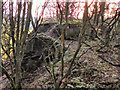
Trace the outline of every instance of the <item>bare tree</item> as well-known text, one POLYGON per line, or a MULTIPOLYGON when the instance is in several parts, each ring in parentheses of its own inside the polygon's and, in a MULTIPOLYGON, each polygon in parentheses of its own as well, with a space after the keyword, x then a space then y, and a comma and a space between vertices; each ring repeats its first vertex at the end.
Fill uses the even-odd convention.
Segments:
POLYGON ((104 0, 104 1, 100 3, 100 12, 101 20, 101 24, 104 20, 104 16, 105 8, 106 0, 104 0))
POLYGON ((37 31, 39 28, 43 20, 43 18, 44 12, 49 2, 49 0, 45 0, 43 7, 42 5, 42 10, 40 16, 33 18, 31 14, 31 19, 34 32, 38 32, 37 31), (34 18, 35 21, 33 21, 34 18))
POLYGON ((97 20, 97 16, 98 8, 97 10, 98 6, 97 8, 98 0, 95 0, 94 10, 95 8, 94 12, 95 16, 94 14, 94 24, 97 20))
MULTIPOLYGON (((32 6, 32 2, 23 2, 23 9, 22 18, 20 17, 22 8, 22 2, 17 2, 17 5, 16 6, 18 7, 16 16, 18 17, 16 17, 12 14, 16 12, 13 11, 13 3, 15 2, 10 1, 9 4, 9 20, 5 23, 8 24, 10 23, 10 33, 8 34, 9 36, 12 41, 12 43, 8 42, 11 43, 8 45, 12 46, 12 54, 11 56, 4 47, 3 43, 2 46, 3 51, 6 53, 6 54, 12 63, 13 64, 11 68, 12 76, 8 74, 4 67, 1 67, 4 71, 6 75, 11 82, 12 88, 16 89, 21 88, 22 73, 21 68, 21 63, 23 59, 24 55, 24 53, 26 46, 27 40, 26 40, 28 36, 29 27, 30 23, 31 13, 32 6), (26 5, 28 6, 26 12, 26 5), (15 78, 15 79, 12 78, 16 77, 15 78)), ((8 29, 5 30, 8 32, 9 26, 8 29)), ((5 25, 4 26, 5 28, 5 25)), ((4 42, 4 39, 3 40, 4 42)))
MULTIPOLYGON (((0 1, 0 49, 1 47, 1 35, 2 23, 2 1, 0 1)), ((0 54, 0 58, 2 58, 1 55, 1 51, 0 54)), ((1 65, 1 61, 0 59, 0 63, 1 65)), ((0 77, 1 75, 1 74, 0 72, 0 77)), ((1 72, 1 68, 0 71, 1 72)))

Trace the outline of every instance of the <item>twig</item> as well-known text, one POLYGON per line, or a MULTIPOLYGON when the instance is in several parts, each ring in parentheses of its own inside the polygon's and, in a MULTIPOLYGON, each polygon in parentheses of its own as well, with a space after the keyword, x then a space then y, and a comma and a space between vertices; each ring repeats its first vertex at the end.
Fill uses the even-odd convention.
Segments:
POLYGON ((2 49, 6 55, 7 55, 10 60, 11 63, 12 61, 12 60, 10 56, 6 50, 4 48, 2 44, 2 49))
MULTIPOLYGON (((110 62, 103 57, 99 55, 97 56, 106 62, 113 66, 120 67, 120 64, 114 64, 110 62)), ((90 45, 84 42, 89 48, 90 46, 89 50, 90 48, 93 52, 94 51, 90 45)), ((97 50, 96 49, 96 51, 97 51, 97 50)))
POLYGON ((113 66, 120 67, 120 64, 114 64, 110 62, 103 57, 99 55, 97 56, 106 62, 113 66))
POLYGON ((3 64, 3 62, 1 66, 0 64, 0 68, 2 69, 3 75, 4 73, 9 80, 10 80, 11 84, 11 85, 15 90, 16 86, 15 83, 13 79, 9 74, 7 70, 4 68, 3 64))
POLYGON ((87 53, 90 48, 89 48, 81 54, 78 58, 78 60, 85 54, 87 53))

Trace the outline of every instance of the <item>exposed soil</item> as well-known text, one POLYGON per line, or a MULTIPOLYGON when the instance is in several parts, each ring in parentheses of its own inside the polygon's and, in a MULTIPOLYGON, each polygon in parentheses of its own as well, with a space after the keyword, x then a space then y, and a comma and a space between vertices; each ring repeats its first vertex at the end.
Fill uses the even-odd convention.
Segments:
MULTIPOLYGON (((80 59, 75 61, 75 65, 73 67, 72 74, 67 78, 65 82, 61 87, 67 87, 66 84, 66 83, 68 84, 69 83, 76 87, 78 85, 75 83, 76 81, 74 79, 76 79, 79 81, 84 82, 87 84, 98 84, 102 87, 106 87, 108 86, 115 87, 113 88, 119 87, 116 85, 120 85, 119 82, 119 77, 118 68, 107 63, 96 56, 92 51, 88 51, 85 55, 83 55, 80 59), (77 78, 79 77, 82 77, 78 79, 77 78), (73 84, 73 79, 74 81, 74 83, 73 84), (115 86, 110 86, 112 85, 114 85, 115 86)), ((37 88, 44 87, 42 88, 50 87, 54 87, 53 84, 53 80, 50 75, 44 67, 40 67, 40 68, 33 73, 29 78, 23 81, 25 87, 29 88, 29 87, 33 88, 37 88), (30 81, 32 82, 27 82, 30 81)), ((64 63, 65 68, 64 72, 65 74, 70 64, 71 59, 69 58, 72 58, 72 55, 76 49, 77 42, 75 40, 71 45, 67 53, 66 51, 65 61, 65 65, 64 63)), ((61 63, 59 62, 58 62, 55 67, 55 72, 59 75, 55 77, 59 78, 60 76, 60 67, 61 63)), ((108 57, 106 54, 106 58, 108 57)), ((67 43, 69 42, 68 40, 67 43)), ((79 54, 81 53, 80 51, 79 54)), ((44 64, 42 65, 44 66, 44 64)), ((84 85, 83 87, 85 87, 84 85)), ((117 61, 116 62, 117 64, 117 61)))
MULTIPOLYGON (((117 53, 117 49, 116 48, 112 49, 107 53, 98 53, 94 51, 90 50, 88 50, 80 59, 79 56, 89 47, 87 47, 84 45, 83 45, 77 57, 76 58, 75 64, 74 64, 71 75, 67 78, 66 78, 61 87, 62 88, 68 88, 72 87, 77 88, 75 87, 81 88, 79 87, 86 88, 86 87, 89 88, 100 87, 105 88, 109 87, 112 88, 116 88, 120 87, 120 77, 119 79, 120 74, 118 71, 120 67, 113 66, 106 62, 97 56, 100 55, 105 58, 109 61, 116 64, 119 64, 120 62, 116 60, 113 60, 109 57, 113 57, 116 58, 114 54, 117 53)), ((47 87, 52 88, 54 87, 54 81, 50 74, 46 69, 46 67, 45 69, 46 63, 42 63, 38 69, 32 73, 25 73, 27 74, 23 76, 26 77, 22 80, 22 84, 23 88, 49 88, 47 87)), ((73 43, 71 43, 70 47, 66 53, 65 54, 64 60, 65 62, 64 67, 64 72, 65 74, 70 64, 72 57, 73 56, 75 51, 77 48, 77 41, 73 41, 73 43)), ((61 64, 60 60, 55 66, 55 72, 57 80, 59 80, 60 76, 61 64)), ((1 77, 0 76, 0 80, 2 80, 2 82, 1 84, 3 88, 7 87, 11 84, 10 83, 7 79, 5 75, 1 77)), ((91 46, 97 45, 98 42, 94 41, 89 41, 89 44, 93 45, 91 46)), ((66 39, 66 45, 67 45, 72 41, 67 41, 66 39)), ((48 64, 47 68, 48 67, 50 69, 48 64)), ((99 47, 94 47, 97 48, 99 47)))

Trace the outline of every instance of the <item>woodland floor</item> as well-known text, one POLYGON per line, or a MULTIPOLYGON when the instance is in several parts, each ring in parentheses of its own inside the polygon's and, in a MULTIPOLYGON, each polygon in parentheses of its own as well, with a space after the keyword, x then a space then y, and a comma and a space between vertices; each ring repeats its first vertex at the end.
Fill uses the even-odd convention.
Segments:
MULTIPOLYGON (((108 58, 111 56, 116 54, 114 53, 118 50, 116 49, 112 49, 111 48, 110 53, 100 54, 102 53, 97 53, 91 50, 89 50, 79 59, 80 54, 89 48, 84 45, 83 46, 80 51, 77 57, 76 58, 75 63, 72 70, 72 73, 66 80, 62 85, 61 87, 64 88, 95 88, 99 87, 106 88, 120 88, 120 83, 119 79, 120 73, 118 73, 118 70, 120 67, 116 67, 109 64, 103 60, 98 57, 98 55, 100 55, 105 58, 111 62, 118 64, 119 62, 116 60, 112 60, 108 58)), ((53 84, 53 79, 52 79, 50 74, 45 68, 45 63, 42 63, 40 67, 37 70, 30 74, 30 73, 25 75, 26 77, 22 82, 22 86, 25 88, 43 88, 54 87, 53 84)), ((65 59, 64 69, 65 74, 70 64, 72 57, 74 53, 77 48, 77 41, 73 41, 68 50, 65 54, 64 61, 65 59)), ((5 76, 0 77, 0 80, 2 80, 2 82, 1 84, 3 88, 7 87, 10 83, 5 76)), ((56 76, 58 78, 60 77, 61 63, 62 62, 58 62, 55 66, 55 73, 57 73, 56 76)), ((98 42, 94 41, 90 41, 89 44, 93 44, 93 46, 98 44, 98 42)), ((70 42, 71 41, 66 41, 66 44, 69 44, 70 42)), ((97 48, 99 47, 94 47, 97 48)))

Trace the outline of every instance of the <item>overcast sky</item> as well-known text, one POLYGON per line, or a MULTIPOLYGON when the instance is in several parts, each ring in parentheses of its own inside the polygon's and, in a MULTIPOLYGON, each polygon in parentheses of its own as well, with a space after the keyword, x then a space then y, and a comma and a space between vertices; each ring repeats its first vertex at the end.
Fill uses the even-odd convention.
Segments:
MULTIPOLYGON (((32 6, 32 15, 33 15, 33 17, 37 17, 40 16, 41 13, 42 7, 43 6, 45 1, 48 1, 48 0, 31 0, 33 2, 33 6, 32 6)), ((55 5, 53 5, 53 2, 55 2, 56 0, 49 0, 50 3, 49 3, 49 6, 47 6, 47 8, 45 9, 45 12, 44 12, 44 17, 49 17, 51 13, 51 15, 53 15, 53 13, 56 13, 55 8, 49 8, 55 5), (52 12, 51 12, 52 11, 52 12)), ((118 1, 120 1, 120 0, 106 0, 106 2, 116 2, 117 3, 118 1)), ((80 12, 80 14, 79 14, 79 18, 81 18, 82 17, 82 13, 84 12, 80 10, 77 11, 77 12, 80 12)), ((81 1, 81 2, 85 2, 85 0, 69 0, 69 1, 76 1, 77 2, 78 1, 78 2, 81 1)), ((23 0, 11 0, 14 1, 16 3, 16 1, 23 1, 23 0)), ((8 4, 6 4, 7 9, 9 7, 8 4)), ((66 1, 66 0, 58 0, 58 1, 66 1)), ((14 4, 14 9, 16 7, 16 4, 14 4)), ((93 1, 93 0, 88 0, 89 1, 89 4, 91 1, 93 1)), ((3 1, 10 1, 10 0, 3 0, 3 1)), ((105 1, 105 0, 98 0, 98 1, 105 1)), ((114 8, 117 8, 117 6, 113 6, 114 8)), ((26 1, 30 1, 30 0, 26 0, 26 1)), ((84 7, 84 4, 83 4, 83 7, 84 7)), ((94 0, 95 1, 95 0, 94 0)), ((82 6, 82 5, 81 5, 82 6)), ((112 5, 111 6, 112 6, 112 5)))

